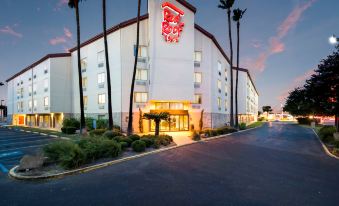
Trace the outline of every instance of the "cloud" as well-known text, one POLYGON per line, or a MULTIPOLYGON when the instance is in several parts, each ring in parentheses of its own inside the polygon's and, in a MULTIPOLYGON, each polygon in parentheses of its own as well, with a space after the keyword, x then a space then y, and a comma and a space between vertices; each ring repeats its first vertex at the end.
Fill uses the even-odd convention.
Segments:
POLYGON ((66 27, 64 27, 64 34, 62 36, 58 36, 49 40, 49 44, 52 45, 65 44, 69 44, 70 42, 68 41, 72 40, 72 34, 70 30, 66 27))
MULTIPOLYGON (((13 27, 9 26, 4 26, 6 27, 0 28, 0 35, 1 33, 3 34, 7 34, 18 38, 22 38, 23 36, 24 35, 20 33, 15 31, 13 27)), ((18 25, 14 25, 15 28, 18 25)))
POLYGON ((66 37, 65 39, 62 35, 61 37, 56 37, 49 40, 49 42, 51 45, 55 45, 62 44, 67 42, 66 37))
POLYGON ((261 48, 262 46, 262 45, 261 41, 257 40, 252 40, 251 45, 252 47, 257 48, 261 48))
POLYGON ((279 26, 277 29, 277 31, 276 35, 269 38, 268 42, 268 46, 266 50, 260 53, 257 59, 252 60, 248 62, 247 62, 246 66, 253 69, 254 71, 258 72, 262 72, 265 70, 266 66, 266 62, 268 58, 272 55, 280 53, 285 51, 285 45, 282 41, 285 36, 291 31, 291 29, 295 27, 302 16, 302 14, 316 2, 316 0, 309 0, 308 2, 301 4, 297 5, 284 20, 279 26))
POLYGON ((55 11, 59 11, 62 9, 60 8, 68 4, 68 0, 59 0, 56 5, 53 9, 55 11))

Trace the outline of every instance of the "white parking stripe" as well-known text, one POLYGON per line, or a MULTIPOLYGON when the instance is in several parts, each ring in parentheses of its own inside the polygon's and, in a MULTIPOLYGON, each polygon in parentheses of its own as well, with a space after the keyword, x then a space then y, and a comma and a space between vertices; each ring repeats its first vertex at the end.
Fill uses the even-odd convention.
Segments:
POLYGON ((4 144, 0 144, 0 148, 3 146, 13 145, 18 144, 32 143, 36 142, 47 141, 56 139, 57 138, 53 138, 49 139, 43 139, 31 141, 26 141, 16 142, 4 144))
POLYGON ((29 148, 42 147, 46 145, 49 145, 47 144, 40 144, 42 145, 37 145, 22 147, 15 148, 4 150, 0 150, 0 152, 4 152, 16 150, 24 149, 29 148))

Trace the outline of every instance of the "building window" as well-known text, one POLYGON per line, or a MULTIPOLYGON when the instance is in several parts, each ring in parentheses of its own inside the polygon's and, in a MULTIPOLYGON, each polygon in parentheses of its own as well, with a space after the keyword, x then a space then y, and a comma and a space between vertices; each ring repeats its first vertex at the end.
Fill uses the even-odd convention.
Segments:
POLYGON ((36 77, 36 73, 33 77, 33 79, 36 79, 37 75, 36 77))
POLYGON ((47 107, 49 106, 49 97, 44 97, 44 106, 47 107))
POLYGON ((183 110, 184 108, 184 104, 182 103, 171 102, 170 105, 170 110, 183 110))
POLYGON ((158 110, 168 110, 170 106, 169 107, 169 102, 156 102, 155 105, 155 109, 158 110))
POLYGON ((228 80, 227 75, 228 77, 227 70, 228 69, 225 69, 225 80, 226 82, 228 80))
POLYGON ((225 96, 227 96, 228 92, 227 94, 228 89, 227 85, 224 86, 225 92, 225 96))
POLYGON ((98 67, 100 68, 104 66, 105 56, 104 51, 104 50, 97 53, 97 57, 98 67))
POLYGON ((28 89, 29 95, 30 96, 32 96, 32 85, 29 85, 28 89))
POLYGON ((195 62, 199 62, 199 64, 202 60, 202 52, 200 51, 195 51, 194 54, 194 60, 195 62))
POLYGON ((23 83, 23 81, 21 81, 21 86, 23 83))
POLYGON ((44 72, 44 74, 47 74, 48 73, 48 69, 45 69, 44 72))
POLYGON ((221 93, 221 89, 222 85, 221 87, 221 82, 222 81, 218 80, 217 81, 218 92, 221 93))
POLYGON ((195 72, 194 75, 194 83, 199 84, 203 83, 202 82, 202 73, 198 72, 195 72))
POLYGON ((82 88, 85 89, 87 88, 87 82, 88 84, 87 79, 87 77, 83 77, 82 80, 82 88))
POLYGON ((35 82, 33 85, 33 94, 35 95, 37 92, 37 84, 35 82))
POLYGON ((37 100, 34 100, 33 103, 33 107, 36 108, 37 106, 37 100))
POLYGON ((105 73, 99 73, 97 76, 97 81, 99 85, 102 84, 106 83, 105 82, 105 73))
POLYGON ((218 96, 217 101, 218 109, 221 110, 221 98, 219 97, 218 96))
POLYGON ((225 100, 225 111, 227 111, 228 104, 227 106, 227 100, 225 100))
POLYGON ((85 72, 87 69, 87 58, 83 58, 82 60, 81 58, 81 68, 82 72, 85 72))
POLYGON ((218 71, 218 74, 221 76, 222 65, 220 61, 218 61, 218 69, 217 67, 218 71))
POLYGON ((83 96, 83 102, 85 107, 87 107, 88 103, 88 97, 87 96, 83 96))
POLYGON ((98 104, 105 104, 106 100, 105 99, 105 94, 99 94, 98 97, 98 104))
MULTIPOLYGON (((147 58, 148 57, 147 52, 147 47, 145 46, 140 46, 139 44, 138 51, 138 57, 141 58, 147 58)), ((136 47, 137 46, 134 46, 134 51, 136 47)), ((135 52, 134 55, 135 57, 135 52)))
POLYGON ((32 107, 32 101, 31 99, 28 103, 29 110, 31 111, 32 107))
POLYGON ((20 97, 21 90, 18 88, 16 92, 17 94, 17 99, 21 98, 20 97))
POLYGON ((136 74, 136 80, 140 80, 144 81, 148 80, 148 70, 144 69, 137 69, 136 74))
POLYGON ((20 95, 22 99, 24 95, 24 88, 21 88, 20 91, 20 95))
POLYGON ((202 95, 200 94, 195 94, 194 97, 195 97, 194 104, 201 104, 202 102, 202 95))
POLYGON ((21 110, 21 106, 20 102, 17 102, 17 111, 19 112, 21 110))
POLYGON ((144 92, 136 92, 134 96, 135 102, 138 103, 146 103, 148 100, 148 93, 144 92))
POLYGON ((44 79, 44 91, 47 92, 48 90, 49 84, 48 79, 44 79))

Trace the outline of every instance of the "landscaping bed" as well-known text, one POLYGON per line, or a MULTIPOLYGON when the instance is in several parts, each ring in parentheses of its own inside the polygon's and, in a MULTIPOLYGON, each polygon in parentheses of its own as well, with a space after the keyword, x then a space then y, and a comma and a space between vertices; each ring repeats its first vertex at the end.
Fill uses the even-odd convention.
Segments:
POLYGON ((125 136, 117 131, 108 131, 104 129, 99 129, 90 131, 90 136, 75 140, 60 140, 46 145, 43 149, 42 155, 45 160, 42 167, 35 169, 24 169, 19 167, 14 171, 17 175, 29 177, 36 176, 49 176, 71 171, 73 170, 77 170, 112 161, 134 156, 135 155, 158 150, 164 148, 175 146, 172 137, 167 135, 158 135, 160 136, 150 135, 139 136, 137 135, 125 136))

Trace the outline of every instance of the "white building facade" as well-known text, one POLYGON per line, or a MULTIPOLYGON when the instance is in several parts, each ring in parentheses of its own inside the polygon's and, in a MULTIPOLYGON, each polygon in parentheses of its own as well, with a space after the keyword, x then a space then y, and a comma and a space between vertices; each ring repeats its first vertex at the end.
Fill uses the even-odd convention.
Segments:
MULTIPOLYGON (((148 0, 148 14, 142 16, 140 23, 140 43, 134 95, 133 118, 133 129, 138 133, 141 127, 144 132, 154 131, 155 126, 153 122, 139 119, 143 113, 168 112, 170 116, 170 122, 162 121, 160 131, 185 131, 203 128, 215 128, 229 124, 230 116, 230 67, 228 58, 214 36, 195 23, 196 8, 182 0, 148 0)), ((70 116, 79 117, 80 111, 77 62, 77 48, 72 48, 69 53, 49 55, 7 80, 8 84, 8 113, 12 124, 26 125, 45 126, 60 127, 61 117, 70 116), (44 89, 45 79, 48 79, 49 89, 45 93, 44 89), (43 71, 41 75, 34 79, 34 73, 43 71), (33 84, 29 80, 29 75, 33 75, 33 84), (38 89, 34 95, 34 87, 36 83, 38 89), (45 67, 49 69, 49 73, 44 74, 45 67), (28 91, 33 91, 33 96, 27 95, 28 91), (48 96, 48 105, 43 104, 48 96), (26 82, 21 84, 22 78, 26 82)), ((128 121, 129 100, 135 53, 136 31, 136 19, 131 19, 108 29, 108 49, 111 75, 112 101, 114 124, 121 126, 122 130, 126 130, 128 121)), ((85 112, 85 116, 99 119, 107 119, 107 89, 103 34, 99 34, 81 44, 81 62, 85 112)), ((258 95, 255 89, 256 97, 247 111, 247 105, 243 111, 247 115, 254 114, 258 109, 258 95)), ((252 89, 255 87, 247 70, 245 80, 240 80, 241 84, 250 84, 252 89)), ((247 103, 247 96, 238 98, 247 103)), ((239 96, 248 94, 244 92, 239 92, 239 96)))

